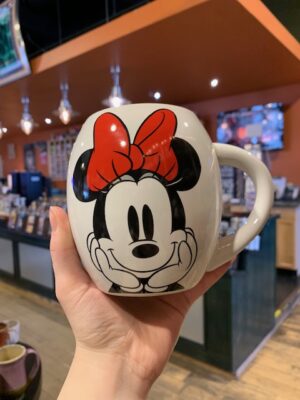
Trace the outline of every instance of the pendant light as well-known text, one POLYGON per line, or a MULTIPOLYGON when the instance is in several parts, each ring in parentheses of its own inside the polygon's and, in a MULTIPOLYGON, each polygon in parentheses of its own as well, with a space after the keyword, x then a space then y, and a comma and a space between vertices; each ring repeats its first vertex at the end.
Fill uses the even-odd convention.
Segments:
POLYGON ((21 98, 21 102, 23 106, 23 111, 19 126, 23 132, 27 135, 31 134, 35 126, 37 126, 32 116, 29 111, 29 104, 30 102, 28 96, 24 96, 21 98))
POLYGON ((2 122, 0 120, 0 139, 2 139, 3 135, 7 132, 7 128, 3 126, 2 122))
POLYGON ((74 111, 68 97, 69 87, 68 83, 64 82, 65 83, 61 83, 60 87, 61 93, 61 98, 60 102, 59 107, 56 111, 53 112, 54 115, 58 116, 62 123, 65 125, 69 124, 73 116, 80 114, 79 113, 74 111))
POLYGON ((122 92, 120 85, 120 67, 121 66, 117 65, 116 66, 112 66, 110 70, 112 76, 113 84, 113 85, 110 96, 106 99, 102 101, 105 106, 112 107, 118 107, 125 104, 130 104, 131 102, 125 98, 123 97, 122 92))

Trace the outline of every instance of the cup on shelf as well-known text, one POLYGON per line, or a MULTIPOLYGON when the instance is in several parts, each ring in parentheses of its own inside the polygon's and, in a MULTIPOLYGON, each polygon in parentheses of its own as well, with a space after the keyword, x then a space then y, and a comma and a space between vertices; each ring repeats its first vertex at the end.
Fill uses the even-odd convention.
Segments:
POLYGON ((7 321, 3 321, 7 324, 9 337, 8 340, 8 344, 14 344, 18 342, 19 342, 20 336, 20 322, 17 320, 5 320, 7 321))
POLYGON ((19 342, 20 336, 20 322, 17 320, 5 320, 0 322, 0 347, 9 344, 14 344, 18 342, 19 342))

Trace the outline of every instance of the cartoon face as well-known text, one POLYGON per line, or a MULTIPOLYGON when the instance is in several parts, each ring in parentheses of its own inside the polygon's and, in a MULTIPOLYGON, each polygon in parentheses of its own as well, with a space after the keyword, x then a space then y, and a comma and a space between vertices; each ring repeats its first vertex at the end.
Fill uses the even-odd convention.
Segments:
POLYGON ((136 293, 147 292, 152 293, 183 289, 180 282, 193 266, 197 256, 197 244, 192 229, 186 226, 185 211, 178 192, 192 189, 200 177, 201 165, 197 153, 189 143, 182 139, 174 137, 177 127, 176 115, 171 110, 161 109, 149 115, 139 128, 132 144, 125 124, 115 115, 109 112, 101 114, 97 119, 94 126, 94 148, 86 151, 78 158, 73 177, 73 188, 78 200, 85 202, 95 200, 93 220, 93 231, 87 236, 87 247, 94 266, 112 283, 111 292, 136 293))
POLYGON ((133 272, 138 276, 142 277, 166 265, 171 259, 177 243, 185 239, 185 232, 181 230, 172 231, 172 213, 169 196, 167 190, 156 178, 150 177, 145 177, 137 182, 128 180, 123 181, 114 185, 107 195, 105 203, 106 226, 108 231, 109 239, 105 238, 99 239, 100 247, 108 254, 109 252, 117 265, 121 268, 133 272))

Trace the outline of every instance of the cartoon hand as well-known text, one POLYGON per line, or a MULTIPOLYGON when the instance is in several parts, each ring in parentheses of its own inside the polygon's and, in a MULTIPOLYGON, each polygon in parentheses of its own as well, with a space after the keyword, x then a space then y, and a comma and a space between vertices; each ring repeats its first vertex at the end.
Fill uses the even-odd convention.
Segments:
POLYGON ((197 253, 197 245, 193 230, 190 228, 186 228, 185 230, 187 237, 187 243, 189 247, 192 256, 191 265, 191 266, 193 265, 196 259, 197 253))
POLYGON ((91 258, 95 266, 106 278, 120 287, 124 291, 133 293, 138 292, 142 289, 142 285, 136 277, 132 274, 126 271, 121 270, 116 268, 113 268, 110 262, 109 257, 101 247, 97 239, 94 237, 89 240, 88 238, 88 246, 90 253, 91 258))
POLYGON ((161 292, 167 289, 168 285, 175 283, 181 280, 188 272, 194 263, 197 255, 197 246, 193 231, 189 228, 185 229, 186 239, 177 244, 177 249, 178 255, 177 262, 167 266, 153 274, 149 280, 146 286, 146 290, 150 292, 161 292))

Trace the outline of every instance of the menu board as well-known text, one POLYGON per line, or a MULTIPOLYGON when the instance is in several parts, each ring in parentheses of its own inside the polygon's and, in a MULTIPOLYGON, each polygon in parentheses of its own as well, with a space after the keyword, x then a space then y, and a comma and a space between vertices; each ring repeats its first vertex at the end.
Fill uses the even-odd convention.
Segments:
POLYGON ((48 141, 48 161, 49 175, 52 180, 62 181, 66 181, 67 174, 68 164, 71 152, 78 133, 79 131, 75 130, 71 132, 63 135, 56 136, 52 138, 48 141))

